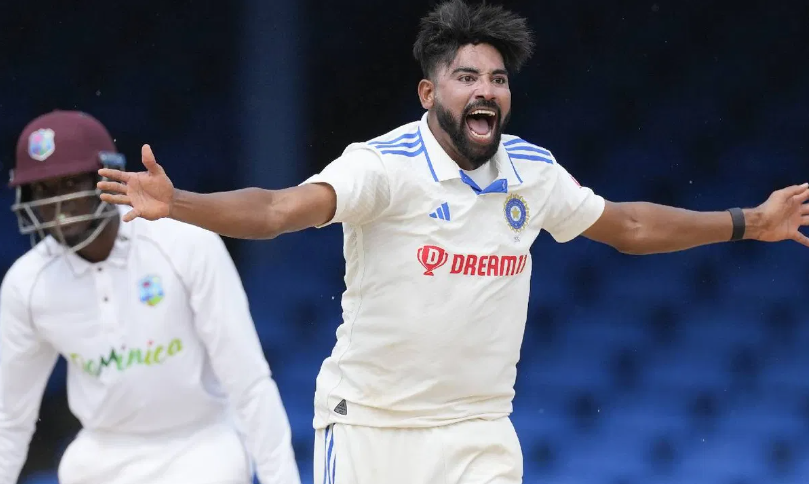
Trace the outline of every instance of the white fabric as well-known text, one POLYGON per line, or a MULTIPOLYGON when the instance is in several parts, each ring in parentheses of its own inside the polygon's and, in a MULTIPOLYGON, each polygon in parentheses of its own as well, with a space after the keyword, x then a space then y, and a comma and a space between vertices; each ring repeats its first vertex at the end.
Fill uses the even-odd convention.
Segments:
POLYGON ((487 186, 493 182, 497 177, 498 173, 496 164, 490 163, 486 163, 474 170, 463 170, 478 186, 482 188, 487 186))
POLYGON ((321 484, 513 484, 522 484, 523 460, 518 438, 509 418, 502 418, 493 421, 470 420, 446 426, 420 429, 391 429, 336 424, 315 431, 314 456, 314 482, 321 484))
POLYGON ((252 474, 249 461, 241 440, 230 425, 216 425, 193 432, 188 432, 178 435, 165 435, 159 439, 141 439, 113 434, 81 432, 66 450, 58 471, 59 484, 173 484, 182 483, 205 484, 252 484, 252 474))
POLYGON ((530 247, 543 228, 561 243, 572 239, 592 225, 601 215, 606 201, 588 188, 580 187, 546 150, 506 134, 493 161, 499 177, 479 195, 465 180, 457 164, 443 151, 427 125, 426 115, 419 121, 409 123, 368 142, 350 144, 340 157, 303 183, 328 183, 336 189, 337 211, 331 223, 343 223, 346 290, 342 297, 343 319, 332 354, 325 360, 317 379, 314 425, 318 430, 334 422, 381 427, 428 427, 477 418, 496 419, 511 414, 513 390, 526 317, 531 269, 530 247))
POLYGON ((6 274, 0 288, 0 484, 14 484, 24 462, 37 418, 44 388, 59 354, 68 360, 68 405, 87 433, 102 432, 161 441, 166 434, 181 429, 203 430, 230 415, 244 437, 245 445, 255 459, 256 472, 262 483, 299 484, 298 472, 294 465, 289 423, 276 386, 258 340, 239 275, 220 237, 196 227, 167 219, 151 222, 140 219, 122 224, 110 258, 94 265, 63 249, 49 237, 18 259, 6 274))

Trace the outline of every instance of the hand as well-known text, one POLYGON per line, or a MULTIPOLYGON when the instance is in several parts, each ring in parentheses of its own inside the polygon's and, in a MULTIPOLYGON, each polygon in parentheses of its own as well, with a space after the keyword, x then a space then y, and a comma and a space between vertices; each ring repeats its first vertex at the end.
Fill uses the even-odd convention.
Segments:
POLYGON ((101 200, 105 202, 131 206, 132 210, 124 215, 123 220, 127 222, 139 217, 149 220, 156 220, 170 215, 174 194, 174 186, 162 167, 157 163, 149 145, 143 145, 142 150, 142 162, 148 171, 142 172, 125 172, 117 170, 104 168, 98 171, 99 175, 113 181, 101 181, 97 183, 98 189, 107 192, 100 195, 101 200))
POLYGON ((750 221, 747 226, 750 235, 745 237, 768 242, 776 242, 790 239, 809 247, 809 238, 799 231, 800 227, 809 225, 809 204, 803 203, 809 200, 809 182, 801 185, 788 187, 774 192, 766 201, 754 209, 750 211, 750 221))

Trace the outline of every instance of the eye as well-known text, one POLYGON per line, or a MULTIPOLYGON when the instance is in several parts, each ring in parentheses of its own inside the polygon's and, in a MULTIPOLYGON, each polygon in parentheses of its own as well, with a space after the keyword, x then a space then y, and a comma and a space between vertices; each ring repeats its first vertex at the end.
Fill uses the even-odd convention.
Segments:
POLYGON ((461 76, 460 75, 459 79, 461 82, 468 83, 474 82, 474 77, 470 75, 466 74, 461 76))
POLYGON ((497 77, 499 78, 495 78, 493 82, 496 84, 503 85, 507 84, 507 79, 503 77, 497 77))

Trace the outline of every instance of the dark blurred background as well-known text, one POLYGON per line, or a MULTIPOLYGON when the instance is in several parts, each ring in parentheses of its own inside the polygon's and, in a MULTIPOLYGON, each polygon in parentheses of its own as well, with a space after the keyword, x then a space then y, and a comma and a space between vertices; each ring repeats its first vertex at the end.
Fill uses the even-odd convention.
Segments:
MULTIPOLYGON (((665 483, 767 484, 809 482, 809 329, 806 323, 807 251, 794 242, 771 245, 748 242, 711 246, 674 254, 633 258, 581 239, 560 246, 544 233, 534 245, 533 291, 519 372, 513 418, 525 452, 525 483, 606 484, 665 483)), ((139 146, 148 142, 179 188, 213 192, 247 186, 278 188, 298 183, 338 156, 348 143, 368 139, 421 116, 415 89, 421 75, 410 51, 419 19, 434 2, 149 0, 130 1, 1 0, 0 5, 0 160, 4 174, 11 167, 16 140, 26 122, 55 108, 87 110, 107 125, 134 170, 140 169, 139 146)), ((807 136, 809 132, 809 3, 797 0, 768 2, 528 0, 502 2, 526 16, 537 34, 538 50, 529 65, 512 80, 514 114, 508 131, 549 149, 578 180, 614 201, 643 200, 702 210, 758 205, 776 188, 806 181, 807 136)), ((334 343, 343 285, 342 233, 339 225, 263 241, 227 241, 250 294, 256 324, 292 422, 295 445, 304 482, 312 482, 312 403, 316 371, 334 343)), ((21 483, 51 483, 60 454, 79 427, 66 406, 63 360, 51 378, 21 483)), ((29 247, 9 209, 0 213, 0 275, 29 247)), ((10 208, 14 193, 6 188, 0 202, 10 208)))

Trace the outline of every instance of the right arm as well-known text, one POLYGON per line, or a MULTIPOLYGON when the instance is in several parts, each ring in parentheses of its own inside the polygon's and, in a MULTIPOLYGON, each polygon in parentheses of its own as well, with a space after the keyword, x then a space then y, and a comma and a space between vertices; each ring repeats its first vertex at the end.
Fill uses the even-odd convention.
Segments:
POLYGON ((283 234, 325 224, 334 216, 336 205, 336 194, 329 184, 308 184, 279 190, 269 190, 257 188, 249 188, 232 191, 204 194, 175 189, 174 197, 169 213, 170 218, 201 227, 224 236, 243 239, 271 239, 283 234))
POLYGON ((106 179, 98 182, 102 201, 132 206, 134 210, 124 215, 123 220, 128 221, 140 217, 150 220, 167 217, 197 226, 227 237, 246 239, 272 239, 282 234, 335 223, 363 224, 375 218, 390 205, 390 188, 388 174, 379 153, 366 149, 352 150, 333 161, 320 173, 311 177, 299 186, 277 190, 250 188, 218 193, 202 194, 176 189, 160 165, 156 162, 149 147, 144 145, 143 162, 148 171, 135 173, 103 168, 98 173, 106 179))
POLYGON ((27 456, 29 444, 34 432, 44 390, 59 354, 46 342, 40 339, 32 325, 25 297, 20 288, 12 282, 7 274, 0 288, 0 484, 12 484, 16 483, 27 456))

